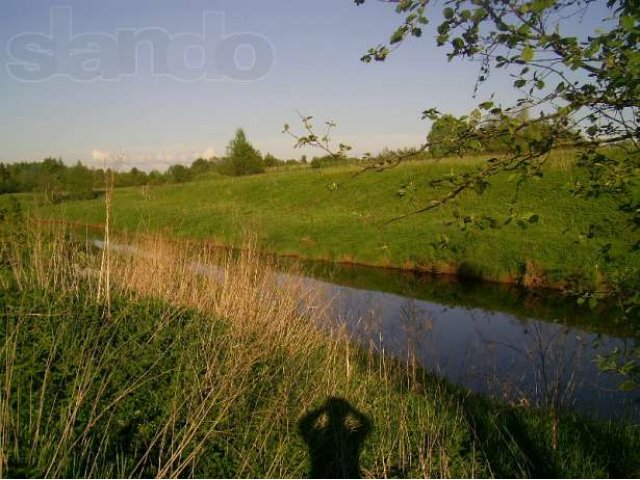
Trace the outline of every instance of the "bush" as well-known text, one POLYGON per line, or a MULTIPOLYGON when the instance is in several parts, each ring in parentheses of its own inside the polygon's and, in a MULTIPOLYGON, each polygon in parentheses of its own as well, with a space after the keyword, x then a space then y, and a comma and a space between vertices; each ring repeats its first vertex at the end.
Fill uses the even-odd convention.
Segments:
POLYGON ((346 158, 327 155, 323 157, 314 157, 310 164, 310 167, 315 169, 348 164, 352 162, 352 160, 346 158))

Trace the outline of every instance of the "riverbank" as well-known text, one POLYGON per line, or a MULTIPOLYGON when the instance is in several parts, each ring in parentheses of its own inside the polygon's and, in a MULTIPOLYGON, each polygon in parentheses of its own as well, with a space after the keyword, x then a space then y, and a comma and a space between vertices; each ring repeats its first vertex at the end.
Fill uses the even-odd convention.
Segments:
MULTIPOLYGON (((548 288, 531 290, 517 284, 486 281, 481 279, 467 279, 461 275, 417 271, 390 267, 382 268, 368 265, 304 259, 297 255, 287 256, 261 250, 260 254, 267 262, 281 265, 286 271, 287 265, 300 266, 304 275, 347 287, 388 293, 450 306, 461 306, 511 314, 519 318, 533 318, 584 329, 589 332, 621 337, 637 337, 637 327, 632 323, 616 321, 620 314, 619 307, 611 302, 601 301, 595 307, 584 303, 578 304, 573 297, 558 289, 548 288)), ((104 225, 96 225, 60 220, 41 220, 32 220, 35 226, 69 229, 75 239, 90 244, 103 245, 104 225)), ((162 235, 163 242, 190 252, 208 251, 218 255, 239 255, 244 253, 241 246, 229 246, 217 244, 204 240, 179 238, 162 235)), ((141 240, 157 238, 157 233, 142 233, 120 232, 111 230, 116 242, 115 249, 128 250, 141 240)))
POLYGON ((143 240, 144 255, 111 254, 106 258, 79 243, 68 244, 65 234, 44 229, 25 232, 3 252, 2 289, 4 322, 2 331, 4 388, 0 403, 7 428, 3 431, 2 476, 91 476, 299 477, 313 473, 313 455, 335 456, 343 446, 351 453, 341 466, 348 469, 355 463, 366 477, 469 477, 552 476, 571 477, 637 476, 640 472, 638 428, 618 423, 598 422, 566 411, 532 409, 525 400, 507 405, 491 402, 430 376, 410 363, 401 364, 348 344, 337 330, 317 329, 326 311, 302 282, 283 283, 273 267, 249 245, 236 258, 226 255, 215 259, 224 280, 188 274, 194 261, 213 261, 210 251, 193 252, 158 237, 143 240), (328 444, 320 426, 327 422, 342 433, 328 444))
MULTIPOLYGON (((360 170, 354 166, 274 172, 242 178, 217 177, 197 182, 146 189, 115 189, 113 201, 113 227, 120 231, 157 231, 169 236, 202 240, 218 246, 239 245, 248 232, 258 235, 261 248, 279 255, 349 264, 448 274, 537 288, 606 289, 606 280, 610 272, 640 265, 640 252, 630 252, 629 247, 635 241, 634 232, 624 227, 627 218, 610 198, 589 199, 577 198, 570 191, 571 186, 584 175, 567 152, 556 152, 545 168, 543 181, 530 180, 519 188, 516 203, 512 205, 516 187, 508 174, 496 176, 483 196, 470 191, 451 204, 431 212, 388 223, 440 197, 447 188, 433 186, 430 181, 452 172, 473 171, 478 165, 478 159, 445 159, 435 162, 411 162, 383 172, 354 175, 360 170), (611 262, 603 261, 602 248, 606 246, 611 262)), ((49 218, 98 225, 104 222, 104 205, 101 199, 66 203, 44 208, 43 213, 49 218)))

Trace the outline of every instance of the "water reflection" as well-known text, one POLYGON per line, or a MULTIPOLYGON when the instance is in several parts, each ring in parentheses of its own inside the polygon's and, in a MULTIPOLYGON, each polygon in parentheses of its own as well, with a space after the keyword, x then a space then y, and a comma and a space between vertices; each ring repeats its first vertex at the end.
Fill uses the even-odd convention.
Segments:
POLYGON ((324 291, 333 301, 335 315, 345 324, 352 338, 360 344, 402 359, 414 358, 421 365, 476 392, 500 397, 513 402, 523 402, 539 406, 572 407, 604 417, 640 416, 634 394, 617 390, 620 379, 616 375, 600 372, 595 362, 597 354, 605 354, 615 347, 631 346, 635 340, 590 332, 581 328, 484 309, 447 305, 394 294, 323 283, 324 291))
MULTIPOLYGON (((514 402, 550 407, 570 407, 605 418, 628 417, 640 420, 640 407, 635 393, 621 391, 617 388, 621 381, 620 376, 599 371, 595 361, 598 355, 605 355, 617 347, 624 351, 637 342, 624 327, 606 319, 606 313, 581 310, 559 295, 549 294, 542 297, 521 296, 521 292, 497 285, 461 283, 452 279, 410 275, 401 272, 311 263, 307 265, 308 276, 302 279, 312 289, 323 293, 324 303, 331 302, 333 318, 346 327, 353 341, 384 354, 415 362, 455 383, 465 386, 476 392, 514 402)), ((194 263, 189 266, 193 273, 223 280, 224 276, 218 267, 194 263)), ((113 249, 129 254, 145 254, 125 245, 112 245, 113 249)), ((282 273, 279 280, 286 281, 292 277, 282 273)), ((97 247, 104 248, 103 242, 95 241, 97 247)))

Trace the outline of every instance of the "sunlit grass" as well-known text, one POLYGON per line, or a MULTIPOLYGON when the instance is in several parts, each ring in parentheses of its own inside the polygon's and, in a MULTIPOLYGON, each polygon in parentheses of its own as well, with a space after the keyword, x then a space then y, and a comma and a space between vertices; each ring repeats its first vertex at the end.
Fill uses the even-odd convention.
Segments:
MULTIPOLYGON (((517 201, 512 205, 516 190, 514 179, 507 173, 495 176, 484 196, 470 191, 451 204, 432 212, 413 216, 398 222, 388 222, 426 205, 446 192, 444 187, 432 188, 430 181, 445 174, 475 168, 480 160, 471 157, 409 162, 391 170, 356 175, 360 167, 350 166, 322 169, 299 169, 239 178, 216 177, 205 181, 153 188, 143 194, 140 188, 118 189, 114 196, 114 228, 121 231, 154 230, 171 236, 203 239, 221 244, 239 244, 247 231, 256 232, 261 247, 280 253, 308 258, 454 273, 530 285, 564 285, 568 279, 582 286, 597 286, 612 268, 640 264, 640 254, 628 251, 635 235, 612 198, 590 200, 574 197, 570 190, 575 180, 584 174, 575 165, 571 152, 558 151, 547 163, 542 181, 529 180, 518 190, 517 201), (478 228, 464 222, 464 216, 476 220, 490 216, 500 228, 478 228), (614 263, 606 264, 599 252, 609 242, 614 263), (538 223, 516 222, 534 213, 540 217, 538 223), (515 220, 503 225, 512 213, 515 220)), ((99 200, 64 203, 47 209, 48 216, 93 224, 104 222, 103 202, 99 200)))

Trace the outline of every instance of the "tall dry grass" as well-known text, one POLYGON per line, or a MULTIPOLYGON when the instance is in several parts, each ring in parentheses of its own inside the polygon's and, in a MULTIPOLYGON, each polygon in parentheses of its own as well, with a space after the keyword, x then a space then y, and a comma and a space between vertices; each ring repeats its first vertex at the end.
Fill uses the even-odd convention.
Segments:
POLYGON ((140 476, 175 477, 196 475, 207 464, 212 444, 219 449, 231 476, 287 477, 305 475, 308 459, 306 448, 298 433, 297 422, 304 414, 330 397, 342 397, 374 420, 374 433, 362 452, 362 469, 369 476, 383 476, 405 472, 429 476, 472 475, 485 470, 486 462, 480 458, 451 472, 450 457, 461 437, 444 435, 445 430, 465 428, 464 415, 438 416, 439 409, 448 410, 454 401, 437 388, 425 395, 408 369, 399 369, 380 356, 351 347, 340 327, 332 324, 330 304, 322 292, 310 289, 301 276, 284 275, 274 259, 261 255, 255 243, 249 240, 237 254, 167 241, 158 235, 141 235, 111 240, 107 256, 96 250, 87 239, 75 238, 59 226, 31 223, 24 236, 8 249, 13 280, 21 292, 38 291, 46 295, 82 299, 95 304, 96 292, 102 292, 101 319, 88 325, 71 321, 67 328, 81 338, 73 355, 77 370, 72 378, 71 398, 63 404, 55 400, 57 394, 48 380, 63 346, 54 341, 41 365, 44 378, 18 407, 12 398, 18 385, 12 379, 20 334, 34 318, 25 310, 9 329, 3 346, 4 386, 0 399, 0 477, 16 459, 45 476, 140 476), (116 336, 124 321, 111 304, 111 297, 132 305, 156 300, 169 305, 153 319, 149 341, 176 328, 174 320, 177 311, 196 311, 204 320, 197 325, 196 342, 180 350, 172 376, 170 408, 155 427, 144 448, 134 457, 114 458, 107 439, 121 405, 157 380, 156 362, 121 385, 113 383, 118 374, 112 365, 126 365, 127 345, 117 347, 93 343, 116 336), (29 425, 17 425, 16 408, 31 409, 29 425), (109 268, 110 292, 105 296, 104 268, 109 268), (82 329, 98 330, 90 334, 82 329))

